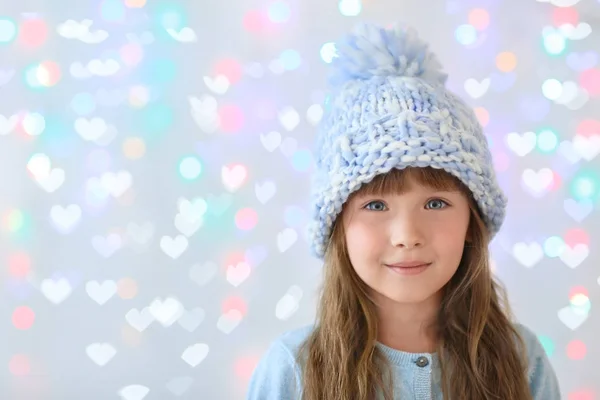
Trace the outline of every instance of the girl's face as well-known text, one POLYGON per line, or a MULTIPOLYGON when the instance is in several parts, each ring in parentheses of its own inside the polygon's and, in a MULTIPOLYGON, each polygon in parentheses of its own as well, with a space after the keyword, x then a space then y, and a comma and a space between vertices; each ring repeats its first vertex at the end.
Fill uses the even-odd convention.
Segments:
POLYGON ((345 206, 343 217, 347 247, 351 263, 357 274, 371 289, 371 294, 377 302, 388 299, 398 303, 420 303, 432 298, 437 298, 444 285, 451 279, 458 267, 463 253, 470 217, 469 203, 465 195, 458 191, 438 191, 418 184, 411 177, 403 194, 378 197, 359 194, 352 198, 345 206), (422 261, 431 264, 417 274, 399 273, 386 265, 409 261, 422 261))

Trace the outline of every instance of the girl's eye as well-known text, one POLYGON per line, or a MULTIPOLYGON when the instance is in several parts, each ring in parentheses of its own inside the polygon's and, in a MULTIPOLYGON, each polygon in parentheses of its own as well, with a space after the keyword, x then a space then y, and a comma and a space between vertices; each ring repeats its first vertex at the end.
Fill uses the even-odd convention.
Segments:
MULTIPOLYGON (((382 203, 384 202, 378 201, 373 201, 369 203, 364 207, 368 209, 369 205, 376 204, 380 204, 384 206, 386 206, 382 203)), ((381 211, 381 209, 375 210, 377 209, 372 209, 370 210, 377 211, 381 211)))
MULTIPOLYGON (((442 209, 448 206, 449 205, 446 201, 439 199, 432 199, 427 202, 428 207, 426 208, 435 210, 438 209, 442 209)), ((368 209, 369 209, 373 211, 382 211, 381 207, 385 207, 384 203, 380 201, 373 201, 369 203, 363 208, 368 209), (369 208, 370 205, 374 205, 375 204, 379 204, 382 206, 375 208, 369 208)))
POLYGON ((433 206, 432 209, 442 209, 449 205, 448 204, 448 203, 443 200, 439 199, 430 199, 427 204, 434 204, 437 206, 433 206))

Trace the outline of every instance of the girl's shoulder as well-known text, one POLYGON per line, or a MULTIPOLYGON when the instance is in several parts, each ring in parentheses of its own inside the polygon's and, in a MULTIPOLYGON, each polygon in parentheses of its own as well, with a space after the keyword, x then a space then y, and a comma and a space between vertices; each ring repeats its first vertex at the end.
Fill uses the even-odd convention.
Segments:
POLYGON ((527 326, 521 323, 516 322, 514 325, 517 331, 520 335, 523 340, 530 360, 534 359, 542 355, 545 355, 545 351, 535 332, 527 326))
POLYGON ((296 360, 298 351, 301 345, 313 330, 313 325, 309 325, 299 328, 287 331, 275 338, 261 358, 252 375, 248 387, 247 396, 247 400, 281 399, 294 399, 299 398, 302 390, 300 382, 301 380, 300 367, 296 360))
POLYGON ((526 343, 526 344, 531 345, 533 341, 537 341, 537 335, 527 326, 523 324, 518 322, 514 322, 513 324, 514 326, 521 336, 526 343))
POLYGON ((519 323, 514 323, 516 328, 523 340, 526 348, 528 361, 527 370, 528 380, 531 392, 534 400, 557 400, 561 399, 560 388, 556 374, 550 361, 545 349, 535 333, 531 329, 524 325, 519 323))
POLYGON ((293 329, 285 332, 275 339, 274 343, 275 342, 288 350, 291 354, 296 355, 299 348, 302 344, 314 330, 314 324, 309 324, 311 325, 306 325, 299 328, 293 329))

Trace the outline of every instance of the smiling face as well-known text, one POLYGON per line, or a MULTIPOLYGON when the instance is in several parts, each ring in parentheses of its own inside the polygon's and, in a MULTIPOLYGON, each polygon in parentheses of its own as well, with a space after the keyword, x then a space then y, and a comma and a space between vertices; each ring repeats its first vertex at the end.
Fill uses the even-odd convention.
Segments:
POLYGON ((373 182, 352 195, 345 205, 342 217, 349 258, 356 273, 369 287, 373 298, 379 303, 390 301, 397 303, 420 303, 429 301, 440 302, 441 290, 452 277, 459 266, 462 257, 470 219, 470 207, 467 195, 459 189, 459 182, 441 170, 411 168, 404 171, 392 170, 390 177, 373 182), (415 260, 432 263, 417 274, 401 274, 386 265, 415 260))

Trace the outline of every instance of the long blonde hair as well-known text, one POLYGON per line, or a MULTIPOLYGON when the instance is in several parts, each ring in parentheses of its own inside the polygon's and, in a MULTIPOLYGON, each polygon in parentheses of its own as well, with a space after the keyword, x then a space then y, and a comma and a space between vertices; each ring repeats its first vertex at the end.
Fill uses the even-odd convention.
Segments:
MULTIPOLYGON (((456 178, 441 169, 421 168, 393 169, 386 174, 379 175, 358 190, 363 193, 379 195, 403 192, 408 174, 418 182, 439 190, 458 188, 468 197, 470 205, 470 218, 468 236, 462 259, 456 273, 447 284, 437 319, 438 344, 436 352, 439 357, 442 374, 442 388, 444 397, 459 400, 497 399, 502 400, 531 400, 526 372, 525 344, 514 325, 504 289, 493 277, 489 263, 489 234, 469 189, 456 178)), ((303 400, 352 400, 393 399, 393 379, 389 362, 376 344, 378 333, 377 313, 366 286, 353 269, 347 251, 341 211, 335 222, 324 262, 324 280, 322 284, 315 328, 300 348, 297 359, 302 367, 303 400)))

